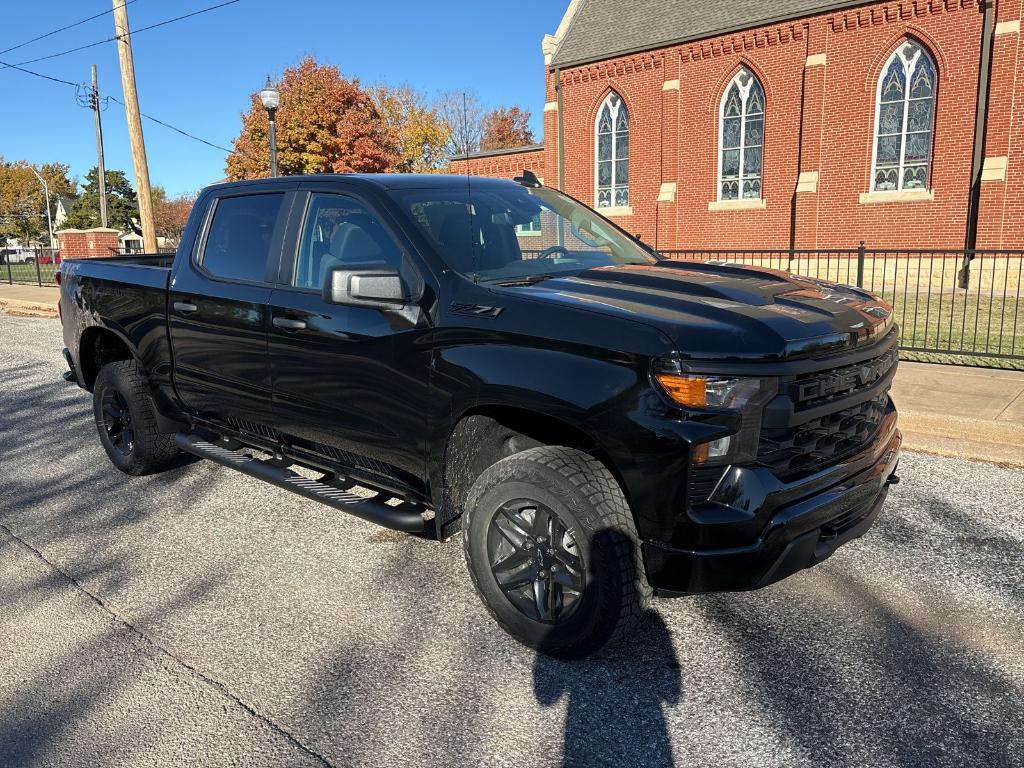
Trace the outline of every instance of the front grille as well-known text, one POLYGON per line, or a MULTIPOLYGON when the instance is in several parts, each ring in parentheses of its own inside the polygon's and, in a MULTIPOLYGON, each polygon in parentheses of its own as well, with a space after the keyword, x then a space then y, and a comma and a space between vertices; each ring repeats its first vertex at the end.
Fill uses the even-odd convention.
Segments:
POLYGON ((889 407, 888 393, 882 393, 869 401, 824 415, 794 427, 762 429, 758 450, 758 463, 769 468, 781 479, 788 479, 795 475, 809 473, 833 464, 855 453, 874 438, 889 407))
POLYGON ((828 370, 798 376, 790 386, 790 396, 799 411, 847 398, 872 386, 887 375, 898 362, 898 351, 893 348, 878 357, 858 363, 828 370))

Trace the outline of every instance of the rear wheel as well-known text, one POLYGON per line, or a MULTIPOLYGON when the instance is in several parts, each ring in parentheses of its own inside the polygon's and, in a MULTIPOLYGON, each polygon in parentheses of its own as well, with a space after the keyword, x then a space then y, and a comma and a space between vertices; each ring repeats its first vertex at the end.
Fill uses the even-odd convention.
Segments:
POLYGON ((133 475, 145 475, 168 469, 175 465, 179 453, 173 435, 159 432, 154 408, 146 384, 135 360, 112 362, 102 367, 96 380, 93 393, 95 419, 101 443, 112 463, 125 473, 133 475))
POLYGON ((507 457, 484 472, 470 490, 464 523, 464 548, 468 566, 479 596, 498 623, 517 640, 548 655, 570 658, 585 657, 627 636, 638 620, 651 591, 644 578, 632 516, 618 483, 604 465, 588 454, 565 447, 538 447, 507 457))

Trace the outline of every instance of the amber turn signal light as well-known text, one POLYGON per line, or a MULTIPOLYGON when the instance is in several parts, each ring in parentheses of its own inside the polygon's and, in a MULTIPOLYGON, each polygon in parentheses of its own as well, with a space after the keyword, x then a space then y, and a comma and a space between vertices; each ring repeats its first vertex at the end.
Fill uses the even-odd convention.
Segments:
POLYGON ((702 443, 694 446, 691 451, 691 460, 693 464, 704 464, 709 458, 709 443, 702 443))
POLYGON ((692 407, 707 407, 707 379, 702 377, 696 377, 667 373, 658 373, 654 376, 666 393, 676 402, 682 405, 692 407))

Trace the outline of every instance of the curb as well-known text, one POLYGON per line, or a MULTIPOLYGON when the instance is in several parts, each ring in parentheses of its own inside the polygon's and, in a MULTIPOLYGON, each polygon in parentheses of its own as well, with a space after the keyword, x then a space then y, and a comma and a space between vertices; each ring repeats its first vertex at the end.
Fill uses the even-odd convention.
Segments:
POLYGON ((973 419, 960 417, 900 410, 898 424, 904 437, 903 450, 991 463, 1006 467, 1024 468, 1024 426, 1015 423, 973 419))
POLYGON ((59 316, 56 306, 48 304, 5 298, 0 298, 0 310, 11 316, 24 317, 51 318, 58 318, 59 316))

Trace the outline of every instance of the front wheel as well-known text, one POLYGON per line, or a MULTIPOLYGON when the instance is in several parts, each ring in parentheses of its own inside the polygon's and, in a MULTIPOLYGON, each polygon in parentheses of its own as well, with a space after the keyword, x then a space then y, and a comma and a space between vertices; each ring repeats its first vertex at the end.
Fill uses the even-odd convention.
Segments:
POLYGON ((475 588, 495 620, 517 640, 548 655, 566 658, 583 658, 627 636, 640 617, 651 591, 644 577, 635 528, 627 502, 615 478, 601 462, 589 455, 571 448, 543 446, 509 456, 486 470, 469 491, 464 522, 464 552, 475 588))
POLYGON ((173 435, 158 432, 154 407, 136 361, 115 361, 103 366, 97 377, 93 391, 94 403, 94 415, 101 443, 112 463, 123 472, 132 475, 145 475, 168 469, 175 465, 179 453, 173 435))

